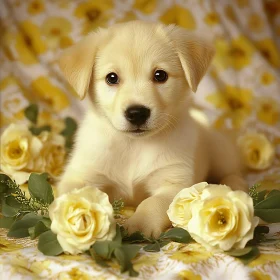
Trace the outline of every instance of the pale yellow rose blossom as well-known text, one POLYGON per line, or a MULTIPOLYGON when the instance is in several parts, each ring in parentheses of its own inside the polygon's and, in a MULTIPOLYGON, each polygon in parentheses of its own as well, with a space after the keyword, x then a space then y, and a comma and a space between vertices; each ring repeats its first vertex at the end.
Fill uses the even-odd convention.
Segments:
POLYGON ((53 178, 58 178, 58 177, 62 172, 65 162, 66 156, 65 143, 65 139, 62 135, 51 133, 47 131, 45 131, 40 134, 40 138, 44 143, 44 147, 42 150, 41 155, 45 162, 44 171, 45 172, 49 173, 53 178))
POLYGON ((37 170, 42 168, 43 164, 43 159, 41 159, 40 154, 43 148, 43 144, 41 140, 37 137, 32 135, 26 126, 17 124, 12 124, 8 127, 7 127, 1 136, 1 171, 12 177, 18 184, 22 184, 28 179, 29 175, 28 170, 37 170))
POLYGON ((66 156, 65 147, 65 139, 62 135, 56 134, 46 131, 42 132, 39 136, 32 135, 27 126, 26 125, 12 124, 1 134, 1 171, 12 177, 18 184, 24 184, 28 179, 31 172, 36 172, 40 173, 45 172, 49 173, 52 177, 57 178, 60 174, 64 165, 66 156))
MULTIPOLYGON (((187 217, 187 222, 184 222, 183 219, 179 220, 173 208, 183 207, 181 205, 177 206, 176 202, 171 204, 169 209, 169 217, 172 223, 174 223, 188 231, 193 239, 205 247, 213 252, 220 252, 238 249, 242 249, 246 246, 247 242, 253 238, 255 228, 259 222, 259 218, 255 217, 254 214, 253 200, 248 194, 242 191, 232 191, 227 185, 209 185, 205 186, 205 183, 196 184, 196 189, 199 185, 203 189, 198 198, 192 201, 188 199, 188 194, 185 203, 184 208, 191 212, 187 217)), ((180 202, 182 204, 186 190, 184 189, 177 195, 181 197, 180 202)))
POLYGON ((194 185, 190 188, 186 188, 179 192, 174 198, 167 212, 167 214, 174 227, 180 227, 184 228, 188 223, 190 220, 192 216, 191 209, 191 204, 195 201, 199 200, 202 192, 204 188, 208 185, 206 182, 202 182, 194 185))
POLYGON ((112 240, 116 233, 116 225, 112 206, 109 201, 108 195, 96 188, 91 186, 87 186, 81 189, 76 189, 57 198, 54 201, 49 208, 49 214, 52 221, 51 229, 57 236, 58 241, 64 251, 70 254, 78 254, 87 250, 97 241, 112 240))
POLYGON ((272 163, 275 157, 275 149, 271 143, 264 134, 260 133, 252 132, 244 135, 239 138, 238 143, 241 150, 244 161, 247 166, 252 169, 258 170, 262 170, 268 168, 272 163))

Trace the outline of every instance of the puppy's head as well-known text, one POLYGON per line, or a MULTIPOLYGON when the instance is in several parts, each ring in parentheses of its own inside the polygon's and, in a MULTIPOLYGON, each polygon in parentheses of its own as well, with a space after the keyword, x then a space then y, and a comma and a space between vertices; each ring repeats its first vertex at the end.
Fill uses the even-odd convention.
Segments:
POLYGON ((209 43, 200 39, 180 27, 137 21, 116 25, 106 29, 101 29, 89 35, 77 44, 65 51, 60 60, 60 66, 66 77, 82 99, 88 93, 97 111, 108 120, 115 129, 132 137, 138 137, 144 135, 151 135, 171 125, 177 120, 180 113, 184 108, 189 89, 195 92, 200 81, 205 73, 213 55, 213 50, 209 43))

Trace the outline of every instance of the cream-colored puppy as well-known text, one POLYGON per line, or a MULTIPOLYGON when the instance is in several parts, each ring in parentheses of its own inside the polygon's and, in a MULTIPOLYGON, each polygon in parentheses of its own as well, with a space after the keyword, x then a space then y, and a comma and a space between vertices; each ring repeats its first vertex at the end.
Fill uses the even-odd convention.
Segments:
POLYGON ((71 158, 58 187, 59 194, 88 185, 95 186, 108 193, 111 200, 123 198, 127 205, 137 206, 135 214, 127 221, 126 226, 130 233, 139 230, 148 235, 157 236, 170 225, 166 212, 174 196, 183 188, 208 179, 225 183, 235 188, 244 188, 244 183, 241 177, 239 161, 235 148, 220 134, 201 126, 190 117, 188 110, 190 91, 195 92, 200 81, 205 73, 213 55, 213 50, 209 43, 200 39, 180 27, 136 21, 113 26, 91 34, 64 53, 60 60, 60 66, 66 77, 82 99, 88 94, 91 101, 91 106, 80 126, 71 158))

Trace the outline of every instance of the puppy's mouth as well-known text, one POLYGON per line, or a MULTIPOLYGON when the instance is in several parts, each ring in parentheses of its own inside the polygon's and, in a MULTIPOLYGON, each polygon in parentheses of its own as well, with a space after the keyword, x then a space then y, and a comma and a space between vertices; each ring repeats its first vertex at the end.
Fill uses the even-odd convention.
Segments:
POLYGON ((138 135, 141 134, 146 133, 149 131, 147 130, 143 130, 145 129, 136 128, 138 129, 130 130, 126 131, 126 132, 138 135))

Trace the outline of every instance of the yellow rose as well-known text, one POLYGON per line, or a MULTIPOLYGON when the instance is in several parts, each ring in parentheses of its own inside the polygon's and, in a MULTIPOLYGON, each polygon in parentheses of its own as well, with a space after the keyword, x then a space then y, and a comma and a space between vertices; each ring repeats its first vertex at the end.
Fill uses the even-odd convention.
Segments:
POLYGON ((87 186, 81 189, 76 189, 55 199, 49 208, 49 214, 52 221, 51 229, 57 236, 58 241, 64 251, 73 254, 81 253, 88 249, 97 241, 112 240, 116 234, 116 229, 112 206, 109 201, 107 194, 94 187, 87 186))
POLYGON ((238 140, 238 142, 245 164, 250 168, 257 170, 262 170, 268 168, 272 163, 274 159, 275 155, 275 150, 273 146, 264 134, 260 133, 254 133, 252 132, 240 137, 238 140))
POLYGON ((185 228, 192 217, 191 210, 191 204, 195 201, 199 200, 202 192, 204 188, 208 185, 205 181, 200 183, 196 184, 189 188, 186 188, 179 192, 175 197, 169 207, 167 214, 174 227, 180 227, 185 228))
POLYGON ((12 177, 16 180, 18 184, 21 184, 28 179, 29 173, 26 171, 37 170, 41 170, 43 163, 40 157, 40 153, 43 147, 42 141, 37 137, 33 136, 26 126, 19 125, 15 124, 11 124, 3 133, 1 136, 1 170, 12 177))
POLYGON ((185 206, 191 213, 191 218, 187 224, 184 227, 190 234, 194 240, 201 244, 209 250, 216 252, 227 251, 233 249, 240 249, 244 248, 248 241, 252 239, 253 237, 255 227, 258 225, 259 219, 254 216, 253 200, 249 195, 241 191, 232 191, 228 186, 222 185, 206 185, 203 189, 199 199, 189 202, 187 199, 185 203, 190 205, 185 206))
POLYGON ((50 174, 52 177, 57 178, 62 172, 64 165, 66 157, 65 144, 65 139, 62 135, 56 134, 51 133, 47 131, 45 131, 40 134, 39 138, 45 143, 41 155, 45 162, 45 164, 44 171, 50 174))

